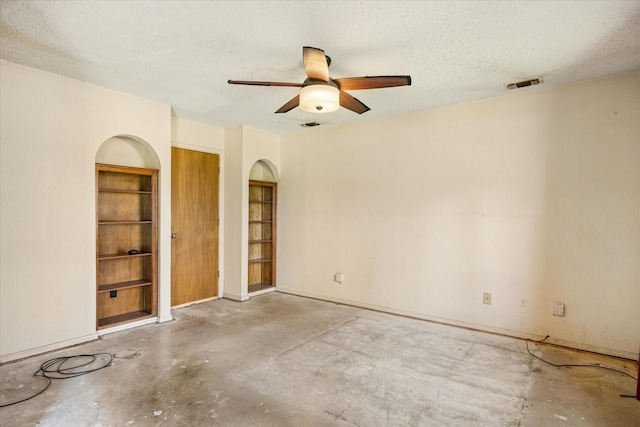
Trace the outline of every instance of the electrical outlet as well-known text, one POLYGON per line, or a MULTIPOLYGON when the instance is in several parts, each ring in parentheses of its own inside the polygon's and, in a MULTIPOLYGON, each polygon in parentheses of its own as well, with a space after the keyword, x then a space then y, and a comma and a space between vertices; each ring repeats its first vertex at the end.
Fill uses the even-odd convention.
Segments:
POLYGON ((553 302, 553 308, 552 312, 553 316, 560 317, 564 317, 565 313, 565 304, 561 302, 553 302))
POLYGON ((109 297, 112 298, 116 298, 117 296, 117 290, 111 290, 109 293, 109 297))
POLYGON ((483 304, 487 305, 491 305, 491 294, 489 293, 484 293, 483 296, 483 304))

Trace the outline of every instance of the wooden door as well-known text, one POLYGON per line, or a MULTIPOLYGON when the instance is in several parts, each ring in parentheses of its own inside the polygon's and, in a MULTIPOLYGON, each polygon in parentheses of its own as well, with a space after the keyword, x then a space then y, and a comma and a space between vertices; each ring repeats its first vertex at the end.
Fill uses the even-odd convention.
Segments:
POLYGON ((172 233, 175 237, 172 240, 172 307, 218 296, 218 203, 219 155, 176 148, 172 148, 172 233))

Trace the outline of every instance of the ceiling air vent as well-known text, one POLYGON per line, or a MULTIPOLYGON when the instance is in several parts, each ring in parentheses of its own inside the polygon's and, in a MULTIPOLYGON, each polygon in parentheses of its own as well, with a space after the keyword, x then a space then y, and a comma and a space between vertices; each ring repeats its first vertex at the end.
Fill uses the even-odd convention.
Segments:
POLYGON ((543 81, 542 77, 538 77, 540 78, 536 78, 528 80, 512 83, 505 84, 506 89, 510 90, 536 85, 543 83, 543 81))

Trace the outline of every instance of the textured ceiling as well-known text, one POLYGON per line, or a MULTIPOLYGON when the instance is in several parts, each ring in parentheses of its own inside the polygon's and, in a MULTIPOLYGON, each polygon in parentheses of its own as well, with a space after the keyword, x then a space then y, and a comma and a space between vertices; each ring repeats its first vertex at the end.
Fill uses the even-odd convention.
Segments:
POLYGON ((300 124, 315 121, 325 126, 347 123, 549 87, 640 70, 640 1, 273 1, 1 1, 0 58, 171 105, 176 116, 223 127, 243 124, 281 134, 302 131, 300 124), (273 112, 298 93, 296 88, 227 85, 227 79, 301 82, 306 78, 302 62, 302 46, 321 47, 332 59, 330 73, 333 78, 373 75, 411 74, 413 86, 350 92, 372 109, 361 116, 344 109, 328 114, 306 113, 297 108, 283 115, 273 112), (508 92, 503 84, 543 76, 543 85, 508 92))

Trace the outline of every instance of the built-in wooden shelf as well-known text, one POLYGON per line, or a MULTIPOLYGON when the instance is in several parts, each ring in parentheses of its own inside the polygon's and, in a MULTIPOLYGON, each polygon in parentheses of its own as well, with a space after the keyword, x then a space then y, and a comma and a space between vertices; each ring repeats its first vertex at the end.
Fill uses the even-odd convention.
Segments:
POLYGON ((276 232, 276 202, 277 198, 276 183, 251 180, 249 184, 249 222, 248 287, 248 293, 261 291, 275 286, 276 232))
POLYGON ((265 290, 265 289, 269 289, 273 287, 273 285, 268 283, 258 283, 256 284, 250 285, 248 288, 248 293, 253 293, 265 290))
POLYGON ((135 311, 100 319, 98 321, 98 328, 102 329, 116 326, 153 317, 156 316, 152 313, 144 311, 135 311))
POLYGON ((102 293, 103 292, 109 292, 115 290, 119 290, 138 287, 143 286, 149 286, 153 284, 151 281, 140 279, 141 280, 136 280, 124 282, 116 283, 105 285, 100 285, 98 288, 98 292, 102 293))
POLYGON ((272 262, 272 259, 270 258, 260 258, 256 259, 250 259, 249 262, 248 260, 249 264, 260 263, 268 263, 272 262))
POLYGON ((130 221, 124 220, 122 221, 99 221, 98 224, 101 225, 121 225, 125 224, 127 225, 146 224, 151 224, 154 222, 151 220, 144 220, 140 221, 134 220, 130 221))
POLYGON ((99 254, 98 256, 98 260, 102 260, 102 261, 106 260, 124 258, 141 257, 150 256, 154 255, 152 253, 144 252, 145 253, 141 253, 130 255, 126 253, 124 254, 99 254))
POLYGON ((157 316, 157 188, 158 170, 152 169, 96 164, 96 293, 97 303, 96 324, 97 330, 157 316), (134 249, 141 252, 129 256, 128 251, 134 249))
POLYGON ((98 193, 113 193, 134 194, 152 194, 152 192, 151 191, 139 190, 128 190, 108 189, 102 189, 98 191, 100 192, 98 193))

